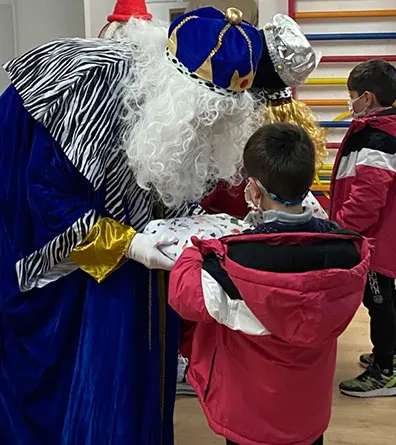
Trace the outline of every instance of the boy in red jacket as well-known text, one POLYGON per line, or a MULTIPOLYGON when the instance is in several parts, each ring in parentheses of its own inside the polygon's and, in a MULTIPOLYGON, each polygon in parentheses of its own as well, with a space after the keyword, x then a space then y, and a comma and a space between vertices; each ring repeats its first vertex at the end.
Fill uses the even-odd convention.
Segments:
POLYGON ((340 148, 333 172, 331 197, 332 201, 330 217, 341 226, 375 239, 375 247, 363 303, 368 308, 371 320, 371 339, 374 347, 372 354, 365 354, 360 357, 360 365, 368 368, 366 372, 351 380, 341 383, 340 389, 343 394, 360 397, 396 396, 396 359, 395 355, 396 341, 396 293, 395 289, 396 265, 396 108, 392 106, 396 98, 396 68, 382 60, 372 60, 354 67, 347 82, 350 95, 350 111, 354 118, 340 148))
POLYGON ((175 265, 170 278, 169 303, 185 319, 196 323, 188 377, 197 394, 211 428, 227 439, 227 444, 256 445, 321 445, 330 418, 337 338, 345 329, 361 303, 369 264, 369 247, 366 239, 349 231, 343 231, 334 223, 313 217, 311 208, 301 205, 311 185, 315 169, 314 147, 306 132, 300 127, 289 124, 272 124, 263 127, 252 136, 244 151, 245 170, 249 176, 245 199, 255 208, 247 217, 253 228, 248 233, 216 240, 194 241, 195 247, 186 249, 175 265))

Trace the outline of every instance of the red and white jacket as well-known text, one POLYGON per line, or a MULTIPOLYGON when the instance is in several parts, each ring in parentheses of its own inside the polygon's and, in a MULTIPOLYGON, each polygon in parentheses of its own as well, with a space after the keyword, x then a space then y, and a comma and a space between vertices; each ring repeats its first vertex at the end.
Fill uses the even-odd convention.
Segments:
POLYGON ((396 220, 396 108, 392 107, 375 111, 366 117, 361 119, 353 120, 339 150, 333 171, 330 218, 341 226, 375 239, 375 251, 372 257, 371 270, 396 279, 396 232, 395 228, 396 220))
POLYGON ((217 434, 242 445, 308 445, 320 437, 328 427, 331 411, 337 338, 346 328, 361 303, 369 264, 369 245, 367 240, 357 235, 306 233, 278 233, 267 235, 239 235, 218 240, 194 241, 195 247, 186 249, 177 262, 170 276, 169 303, 183 318, 196 323, 193 340, 188 378, 198 396, 210 426, 217 434))

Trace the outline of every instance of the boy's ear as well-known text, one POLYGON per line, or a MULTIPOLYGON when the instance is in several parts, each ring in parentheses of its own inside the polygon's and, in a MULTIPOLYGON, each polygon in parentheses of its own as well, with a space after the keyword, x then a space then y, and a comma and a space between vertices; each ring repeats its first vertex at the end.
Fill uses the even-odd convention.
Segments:
POLYGON ((364 92, 364 93, 366 105, 369 109, 372 108, 377 105, 378 102, 376 97, 374 93, 368 91, 364 92))
POLYGON ((250 185, 251 191, 251 195, 253 199, 258 200, 261 198, 262 193, 254 178, 249 178, 250 185))

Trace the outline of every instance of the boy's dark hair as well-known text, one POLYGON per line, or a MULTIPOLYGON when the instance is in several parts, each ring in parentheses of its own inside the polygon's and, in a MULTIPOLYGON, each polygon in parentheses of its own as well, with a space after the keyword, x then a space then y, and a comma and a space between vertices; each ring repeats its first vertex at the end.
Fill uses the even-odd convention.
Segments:
POLYGON ((392 106, 396 99, 396 68, 389 63, 383 60, 370 60, 356 66, 350 73, 347 84, 349 90, 357 92, 359 96, 363 94, 366 91, 373 93, 376 97, 378 102, 381 106, 387 107, 392 106))
POLYGON ((248 176, 258 179, 268 191, 285 200, 297 200, 305 194, 312 184, 315 172, 315 151, 313 143, 306 131, 301 126, 285 123, 267 124, 257 130, 251 137, 247 143, 244 152, 244 166, 248 176))

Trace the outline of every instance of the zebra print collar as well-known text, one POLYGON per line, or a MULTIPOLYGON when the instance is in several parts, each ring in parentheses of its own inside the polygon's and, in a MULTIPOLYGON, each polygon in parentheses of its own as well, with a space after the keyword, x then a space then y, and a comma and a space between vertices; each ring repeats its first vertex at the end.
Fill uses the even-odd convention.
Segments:
MULTIPOLYGON (((4 67, 10 78, 23 100, 25 107, 32 117, 45 126, 75 167, 93 186, 96 191, 106 179, 107 193, 105 207, 111 216, 121 222, 127 221, 136 225, 137 230, 144 227, 141 215, 128 217, 125 213, 125 208, 133 208, 138 189, 132 173, 128 167, 125 155, 116 149, 122 137, 124 129, 121 117, 123 109, 121 88, 129 73, 132 56, 132 47, 126 42, 116 42, 100 39, 60 39, 38 47, 7 63, 4 67)), ((146 195, 146 201, 150 200, 148 193, 140 189, 141 195, 146 195)))
MULTIPOLYGON (((6 64, 4 68, 22 99, 25 107, 34 119, 44 125, 75 167, 97 190, 105 183, 105 210, 114 220, 131 225, 137 231, 142 231, 153 217, 155 199, 152 193, 139 187, 127 162, 126 154, 117 149, 125 130, 121 117, 123 113, 122 93, 121 88, 128 76, 133 58, 132 49, 128 42, 97 39, 61 39, 36 48, 6 64)), ((40 248, 18 262, 16 268, 20 289, 24 291, 43 286, 73 272, 78 267, 70 258, 70 253, 87 235, 101 215, 93 209, 65 231, 40 248)), ((186 206, 181 209, 165 209, 165 218, 186 215, 186 206)))

